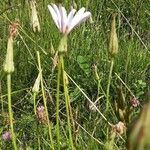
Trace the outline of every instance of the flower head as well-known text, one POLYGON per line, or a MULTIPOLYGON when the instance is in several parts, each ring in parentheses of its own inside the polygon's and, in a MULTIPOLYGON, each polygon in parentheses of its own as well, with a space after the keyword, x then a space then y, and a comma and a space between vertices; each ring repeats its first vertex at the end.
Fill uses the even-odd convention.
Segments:
POLYGON ((61 33, 66 34, 67 34, 72 31, 72 29, 84 21, 91 16, 91 13, 89 11, 85 11, 85 9, 83 6, 77 13, 75 9, 72 9, 68 15, 67 16, 67 12, 66 9, 62 6, 61 5, 57 6, 56 5, 52 3, 51 5, 48 5, 48 8, 57 27, 60 31, 61 33))
POLYGON ((134 107, 138 107, 140 104, 139 100, 138 99, 134 97, 134 98, 130 100, 132 106, 134 107))
POLYGON ((37 107, 36 116, 37 114, 37 119, 39 123, 44 123, 42 124, 46 123, 47 118, 46 115, 45 109, 43 105, 41 105, 37 107))
POLYGON ((11 132, 7 131, 5 131, 2 136, 2 139, 5 141, 10 141, 12 139, 12 135, 11 132))

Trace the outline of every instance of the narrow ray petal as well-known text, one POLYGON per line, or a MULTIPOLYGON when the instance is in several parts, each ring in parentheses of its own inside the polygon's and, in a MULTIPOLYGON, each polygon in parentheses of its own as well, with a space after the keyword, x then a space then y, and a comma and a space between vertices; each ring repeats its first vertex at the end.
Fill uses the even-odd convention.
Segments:
POLYGON ((67 15, 66 9, 64 7, 60 6, 59 8, 61 17, 61 32, 64 33, 66 29, 67 15))
POLYGON ((72 28, 73 30, 73 28, 76 24, 76 23, 82 16, 84 14, 85 8, 84 7, 82 8, 76 13, 71 22, 69 26, 69 27, 70 32, 72 28))
POLYGON ((59 27, 59 31, 61 28, 61 17, 60 12, 58 8, 55 4, 52 3, 51 6, 52 4, 53 8, 57 15, 57 20, 59 27))
POLYGON ((48 8, 55 23, 59 30, 59 25, 57 15, 52 6, 50 5, 48 5, 48 8))
POLYGON ((85 12, 85 13, 81 15, 83 16, 81 16, 77 19, 74 21, 73 19, 71 25, 69 26, 68 33, 75 27, 80 24, 80 23, 85 21, 85 20, 91 16, 91 13, 89 12, 85 12))
POLYGON ((66 22, 67 26, 68 27, 69 27, 71 23, 73 18, 76 11, 75 9, 72 9, 68 15, 67 20, 67 24, 66 22))

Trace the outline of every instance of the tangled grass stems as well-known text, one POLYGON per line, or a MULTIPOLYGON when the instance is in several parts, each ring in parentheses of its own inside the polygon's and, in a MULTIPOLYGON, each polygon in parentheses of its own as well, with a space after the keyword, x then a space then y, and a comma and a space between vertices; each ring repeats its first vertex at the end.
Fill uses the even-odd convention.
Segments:
POLYGON ((106 112, 108 112, 109 108, 109 103, 110 99, 109 101, 110 95, 110 86, 112 77, 112 73, 114 64, 114 58, 112 58, 111 61, 110 70, 108 78, 107 90, 106 95, 106 112))
POLYGON ((45 109, 46 113, 48 130, 50 141, 50 143, 52 150, 56 149, 54 147, 54 143, 52 135, 51 123, 50 123, 48 111, 47 104, 46 96, 45 95, 45 91, 43 83, 42 68, 41 69, 40 55, 39 51, 37 51, 37 56, 38 62, 39 70, 41 73, 41 87, 43 99, 45 109))
POLYGON ((58 150, 60 150, 60 136, 59 121, 59 111, 60 97, 60 85, 61 71, 61 62, 59 58, 58 62, 58 66, 57 81, 57 86, 56 101, 56 132, 57 138, 58 150))
POLYGON ((71 112, 70 108, 70 104, 69 99, 68 89, 65 76, 64 63, 64 61, 63 54, 60 54, 60 59, 62 67, 62 76, 63 80, 64 94, 66 107, 67 119, 68 128, 69 132, 69 139, 70 143, 68 144, 70 144, 70 148, 73 150, 75 149, 74 146, 73 142, 72 133, 71 120, 70 122, 71 118, 70 116, 71 116, 70 112, 71 112))

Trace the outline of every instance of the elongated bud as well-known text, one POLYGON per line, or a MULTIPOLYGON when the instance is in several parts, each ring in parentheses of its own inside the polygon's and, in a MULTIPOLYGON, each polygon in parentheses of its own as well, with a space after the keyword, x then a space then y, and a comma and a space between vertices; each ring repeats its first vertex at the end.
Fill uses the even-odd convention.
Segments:
POLYGON ((17 34, 17 29, 18 23, 15 22, 13 23, 9 26, 9 36, 7 45, 7 49, 6 58, 4 64, 4 71, 7 73, 12 73, 14 71, 14 67, 13 54, 13 40, 14 38, 17 34))
POLYGON ((31 25, 33 29, 34 32, 38 31, 39 33, 41 30, 40 25, 37 13, 36 7, 35 3, 36 5, 36 1, 35 0, 31 0, 30 2, 31 10, 31 25))
POLYGON ((60 53, 68 52, 67 51, 67 36, 68 35, 64 34, 61 39, 59 44, 58 51, 60 53))
POLYGON ((33 93, 38 93, 39 92, 40 82, 41 77, 41 73, 39 71, 38 77, 37 77, 33 87, 32 89, 33 93))
POLYGON ((8 39, 7 48, 6 58, 4 64, 4 70, 6 73, 10 73, 14 72, 14 68, 13 55, 13 38, 11 35, 8 39))
POLYGON ((118 40, 116 30, 116 24, 115 17, 116 19, 116 14, 113 14, 112 18, 111 29, 110 37, 109 50, 112 56, 115 56, 118 52, 118 40))

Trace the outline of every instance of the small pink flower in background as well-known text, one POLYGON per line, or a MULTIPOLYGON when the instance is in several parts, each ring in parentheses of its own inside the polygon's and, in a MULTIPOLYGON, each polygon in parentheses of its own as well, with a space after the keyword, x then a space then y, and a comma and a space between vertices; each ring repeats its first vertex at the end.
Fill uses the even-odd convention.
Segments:
POLYGON ((37 112, 44 112, 45 109, 44 106, 40 105, 42 106, 38 106, 37 108, 37 112))
POLYGON ((76 12, 75 8, 74 10, 73 8, 67 16, 67 12, 66 9, 62 6, 60 5, 58 6, 52 3, 51 5, 48 5, 48 8, 57 27, 61 33, 66 34, 67 34, 72 31, 72 29, 78 25, 83 22, 88 18, 90 18, 91 14, 89 11, 85 11, 85 8, 83 7, 78 11, 76 12))
POLYGON ((36 113, 38 121, 40 122, 38 123, 46 123, 47 118, 46 120, 46 114, 44 106, 40 105, 42 106, 38 106, 37 109, 36 113))
POLYGON ((12 139, 12 135, 10 131, 5 131, 2 136, 2 139, 5 141, 10 141, 12 139))
POLYGON ((130 101, 133 107, 138 107, 140 103, 138 99, 134 97, 134 98, 130 100, 132 101, 130 101))

